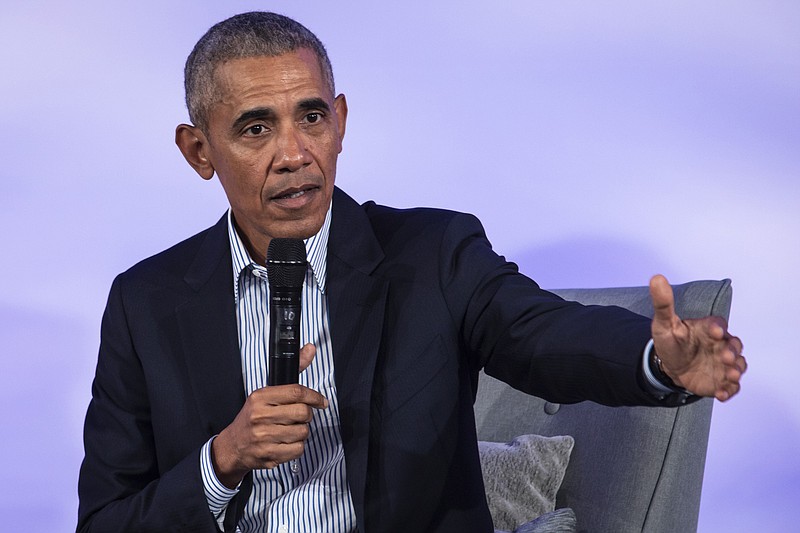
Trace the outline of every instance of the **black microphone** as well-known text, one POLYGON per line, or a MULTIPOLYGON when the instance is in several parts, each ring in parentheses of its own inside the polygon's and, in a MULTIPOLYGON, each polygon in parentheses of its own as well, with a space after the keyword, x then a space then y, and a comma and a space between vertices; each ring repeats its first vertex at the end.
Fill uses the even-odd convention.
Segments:
POLYGON ((304 243, 301 239, 273 238, 270 242, 267 253, 267 272, 270 292, 269 311, 270 330, 269 337, 269 362, 268 385, 278 385, 298 383, 299 371, 300 327, 302 288, 307 268, 306 252, 304 243))

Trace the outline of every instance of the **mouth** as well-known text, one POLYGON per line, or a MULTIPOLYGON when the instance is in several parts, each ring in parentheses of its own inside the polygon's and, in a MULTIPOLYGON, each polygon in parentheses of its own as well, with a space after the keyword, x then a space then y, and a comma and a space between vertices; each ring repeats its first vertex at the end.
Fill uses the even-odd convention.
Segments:
POLYGON ((320 190, 320 186, 308 184, 298 187, 288 188, 281 191, 269 199, 281 205, 290 208, 297 208, 302 207, 312 200, 316 193, 320 190))

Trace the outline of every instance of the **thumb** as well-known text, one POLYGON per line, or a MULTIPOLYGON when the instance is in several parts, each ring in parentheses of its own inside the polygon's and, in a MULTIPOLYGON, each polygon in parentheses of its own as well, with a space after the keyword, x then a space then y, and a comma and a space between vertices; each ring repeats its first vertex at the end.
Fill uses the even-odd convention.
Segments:
POLYGON ((671 323, 675 320, 674 301, 673 291, 666 278, 662 275, 658 274, 651 278, 649 287, 650 293, 654 308, 654 321, 671 323))
POLYGON ((299 371, 301 372, 307 368, 311 363, 314 358, 316 353, 316 349, 314 344, 308 343, 301 348, 299 355, 299 371))

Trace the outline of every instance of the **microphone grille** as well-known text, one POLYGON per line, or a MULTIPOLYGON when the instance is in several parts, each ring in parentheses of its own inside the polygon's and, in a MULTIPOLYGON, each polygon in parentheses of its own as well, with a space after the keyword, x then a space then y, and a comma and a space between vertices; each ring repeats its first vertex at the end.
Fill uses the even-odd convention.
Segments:
POLYGON ((270 242, 267 253, 267 272, 269 285, 274 287, 301 288, 306 274, 307 263, 305 245, 302 239, 282 238, 273 238, 270 242))

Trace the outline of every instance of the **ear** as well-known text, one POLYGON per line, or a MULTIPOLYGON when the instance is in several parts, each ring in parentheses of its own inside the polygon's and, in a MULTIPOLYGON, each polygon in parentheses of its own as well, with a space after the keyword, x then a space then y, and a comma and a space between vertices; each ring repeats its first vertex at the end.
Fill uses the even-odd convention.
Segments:
POLYGON ((175 139, 176 144, 191 167, 205 180, 210 180, 214 175, 214 168, 208 156, 208 150, 209 144, 207 138, 200 128, 185 124, 181 124, 176 128, 175 139))
POLYGON ((334 110, 337 117, 337 124, 339 140, 339 153, 342 149, 342 141, 345 135, 348 110, 345 94, 339 94, 334 101, 334 110))

